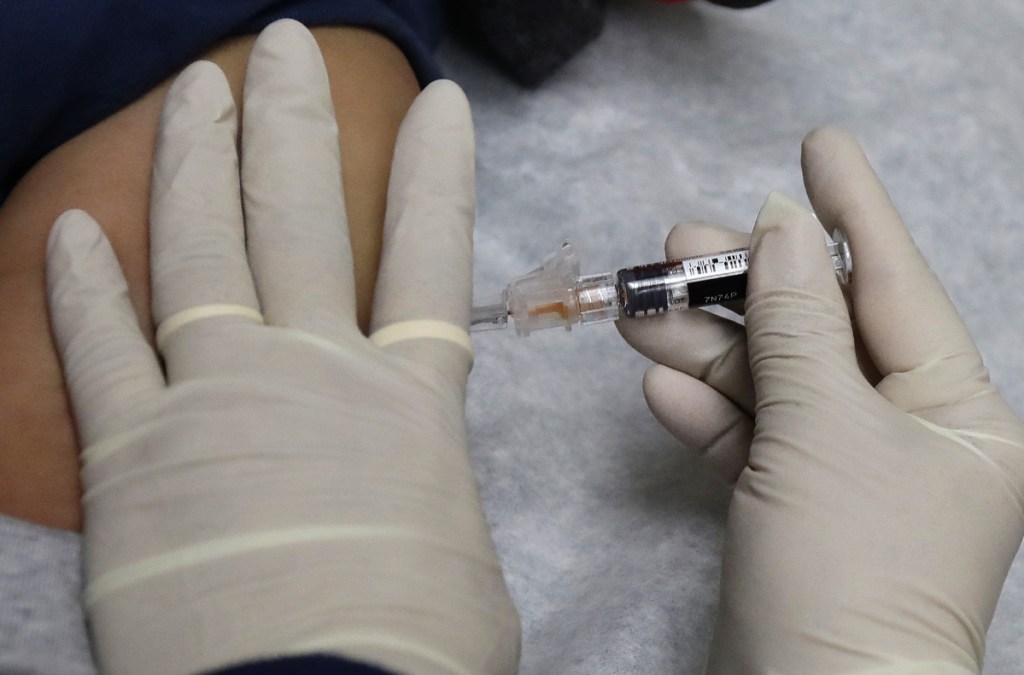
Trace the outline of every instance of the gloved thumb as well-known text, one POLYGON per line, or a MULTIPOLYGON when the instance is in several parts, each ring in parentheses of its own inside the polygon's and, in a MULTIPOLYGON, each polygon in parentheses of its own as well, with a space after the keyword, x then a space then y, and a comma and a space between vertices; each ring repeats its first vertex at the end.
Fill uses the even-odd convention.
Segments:
POLYGON ((778 193, 771 193, 760 211, 751 236, 751 252, 745 315, 749 355, 758 405, 767 397, 777 397, 784 392, 771 390, 774 384, 814 386, 830 374, 857 372, 852 323, 826 245, 824 233, 813 214, 792 200, 778 193))

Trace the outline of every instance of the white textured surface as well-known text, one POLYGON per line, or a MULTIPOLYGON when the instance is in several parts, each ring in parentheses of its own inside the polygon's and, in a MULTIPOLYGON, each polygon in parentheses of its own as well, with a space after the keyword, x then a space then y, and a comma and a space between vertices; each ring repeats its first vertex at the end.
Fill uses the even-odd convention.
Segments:
MULTIPOLYGON (((462 84, 474 106, 479 148, 479 218, 476 236, 477 286, 492 290, 535 265, 566 236, 583 248, 584 271, 603 271, 660 258, 665 235, 676 221, 706 219, 748 230, 768 190, 803 198, 798 146, 805 132, 821 124, 841 125, 859 137, 917 241, 960 309, 1003 393, 1017 413, 1024 413, 1024 302, 1016 261, 1024 252, 1024 3, 1014 0, 968 3, 961 0, 778 0, 741 13, 707 5, 665 6, 644 2, 613 2, 604 36, 536 92, 519 89, 451 43, 441 52, 448 74, 462 84)), ((729 497, 654 420, 641 397, 640 378, 646 364, 606 325, 564 333, 552 331, 519 341, 510 332, 475 335, 477 359, 469 400, 470 440, 489 516, 524 623, 523 674, 699 673, 716 605, 719 544, 729 497)), ((1024 554, 1011 571, 989 638, 986 675, 1024 673, 1024 554)))

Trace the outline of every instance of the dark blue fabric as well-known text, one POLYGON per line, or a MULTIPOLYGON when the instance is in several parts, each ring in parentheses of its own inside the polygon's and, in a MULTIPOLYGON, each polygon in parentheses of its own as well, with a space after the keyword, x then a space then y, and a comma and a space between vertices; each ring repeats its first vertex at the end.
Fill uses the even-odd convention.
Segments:
POLYGON ((206 673, 206 675, 394 675, 393 673, 365 664, 351 661, 337 657, 321 655, 290 657, 244 664, 206 673))
POLYGON ((443 30, 442 0, 0 0, 0 204, 5 200, 16 181, 46 153, 134 101, 193 60, 219 40, 231 36, 256 33, 274 20, 291 17, 308 25, 350 25, 376 29, 403 49, 422 85, 440 76, 432 55, 443 30))

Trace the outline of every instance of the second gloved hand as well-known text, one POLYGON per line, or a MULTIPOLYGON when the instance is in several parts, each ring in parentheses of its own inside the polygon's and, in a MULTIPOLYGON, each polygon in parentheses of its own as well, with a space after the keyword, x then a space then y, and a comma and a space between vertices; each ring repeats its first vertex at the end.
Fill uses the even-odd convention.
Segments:
MULTIPOLYGON (((658 418, 708 452, 727 478, 737 479, 727 527, 718 618, 707 670, 714 673, 962 673, 979 671, 997 599, 1024 532, 1024 428, 993 387, 980 357, 957 312, 921 256, 855 141, 845 134, 826 129, 810 135, 804 144, 804 176, 813 209, 827 229, 840 227, 850 239, 855 264, 850 305, 844 299, 822 244, 822 230, 809 211, 776 194, 761 209, 751 240, 751 261, 744 327, 710 315, 669 318, 620 326, 629 341, 661 363, 648 373, 644 387, 658 418)), ((698 227, 704 239, 737 237, 698 227)))

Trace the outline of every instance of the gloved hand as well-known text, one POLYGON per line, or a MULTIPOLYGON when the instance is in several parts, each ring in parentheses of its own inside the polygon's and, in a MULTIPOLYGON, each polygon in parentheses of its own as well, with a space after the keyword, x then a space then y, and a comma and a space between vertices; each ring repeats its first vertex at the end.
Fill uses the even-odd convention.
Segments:
POLYGON ((464 389, 472 358, 469 336, 472 228, 475 212, 473 135, 467 102, 456 84, 433 83, 414 101, 396 142, 371 338, 357 328, 335 119, 323 62, 312 36, 296 22, 282 21, 267 28, 254 45, 246 79, 239 176, 235 109, 224 75, 211 63, 195 63, 180 76, 166 98, 153 177, 151 250, 153 304, 160 361, 139 331, 116 260, 100 228, 83 212, 68 212, 56 222, 48 247, 49 301, 82 442, 87 572, 85 599, 100 664, 107 673, 190 673, 252 659, 295 653, 333 653, 412 673, 507 673, 517 669, 519 628, 481 508, 464 438, 464 389))
MULTIPOLYGON (((707 667, 713 673, 961 673, 981 670, 987 630, 1003 583, 1024 534, 1024 429, 992 385, 981 359, 956 310, 925 263, 855 141, 841 132, 821 129, 804 140, 804 179, 813 208, 826 228, 840 227, 850 239, 855 266, 849 307, 843 299, 813 216, 790 200, 773 194, 762 208, 753 232, 744 329, 717 317, 685 313, 620 326, 629 341, 659 362, 645 377, 645 392, 656 415, 684 438, 709 453, 726 476, 738 477, 727 523, 718 618, 707 667)), ((736 243, 737 233, 717 235, 707 226, 695 230, 705 246, 717 237, 736 243)), ((686 237, 681 229, 669 240, 686 237)))

